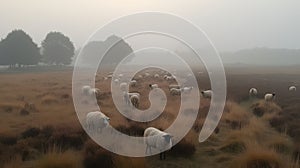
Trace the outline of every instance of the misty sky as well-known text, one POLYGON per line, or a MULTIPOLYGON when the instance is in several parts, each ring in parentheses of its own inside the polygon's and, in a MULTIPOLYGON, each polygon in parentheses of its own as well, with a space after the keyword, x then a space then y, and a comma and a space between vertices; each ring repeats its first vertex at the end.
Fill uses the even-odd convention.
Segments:
POLYGON ((172 13, 183 17, 191 21, 205 31, 218 50, 223 51, 232 51, 246 48, 261 47, 284 48, 294 48, 298 50, 300 42, 300 1, 298 0, 143 0, 72 0, 0 0, 0 18, 1 22, 0 31, 0 37, 3 38, 13 29, 22 29, 31 35, 36 43, 40 43, 45 37, 48 32, 54 30, 63 32, 70 37, 77 47, 82 46, 84 43, 93 32, 109 21, 124 15, 130 14, 143 11, 159 11, 172 13))

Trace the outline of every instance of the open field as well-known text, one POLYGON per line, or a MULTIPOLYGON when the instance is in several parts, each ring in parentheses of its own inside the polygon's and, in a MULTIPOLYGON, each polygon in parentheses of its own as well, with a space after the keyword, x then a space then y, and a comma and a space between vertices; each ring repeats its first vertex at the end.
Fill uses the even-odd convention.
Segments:
MULTIPOLYGON (((72 70, 65 71, 35 72, 0 74, 0 167, 76 167, 80 168, 113 167, 156 167, 169 168, 173 167, 242 168, 299 168, 300 144, 300 90, 293 92, 288 91, 289 86, 294 85, 299 87, 300 81, 300 75, 295 73, 269 74, 227 74, 227 81, 228 91, 226 106, 218 129, 206 142, 199 144, 198 136, 210 105, 210 100, 201 98, 201 103, 196 121, 193 127, 184 139, 167 152, 167 160, 160 161, 158 155, 145 158, 129 158, 116 155, 101 148, 90 140, 81 127, 75 112, 72 99, 72 70), (266 92, 277 92, 276 101, 269 103, 265 103, 262 98, 266 92), (259 93, 257 99, 249 99, 248 92, 251 87, 257 88, 259 93), (26 103, 31 104, 31 108, 25 107, 26 103)), ((102 112, 111 118, 110 124, 118 130, 132 136, 142 136, 144 129, 150 126, 165 129, 174 121, 178 113, 180 96, 171 96, 167 88, 170 83, 160 78, 156 79, 152 78, 138 79, 136 87, 129 89, 142 93, 140 108, 145 109, 151 106, 148 97, 150 83, 158 83, 167 95, 167 105, 162 115, 155 120, 147 123, 138 123, 127 119, 117 111, 113 104, 110 92, 110 80, 103 80, 104 74, 99 74, 96 80, 96 87, 104 91, 104 95, 98 99, 98 103, 101 107, 102 112)), ((200 89, 206 89, 211 88, 206 74, 196 74, 200 89)))

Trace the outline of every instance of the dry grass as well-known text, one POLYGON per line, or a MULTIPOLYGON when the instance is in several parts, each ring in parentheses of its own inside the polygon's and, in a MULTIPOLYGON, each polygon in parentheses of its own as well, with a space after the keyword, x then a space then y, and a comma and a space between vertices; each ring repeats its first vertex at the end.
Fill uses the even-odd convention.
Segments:
MULTIPOLYGON (((23 164, 23 156, 19 149, 26 151, 34 151, 38 149, 37 153, 43 153, 45 145, 60 144, 61 148, 51 148, 45 153, 36 157, 27 157, 39 167, 47 167, 51 161, 53 167, 75 167, 82 166, 81 163, 96 163, 102 159, 108 161, 107 165, 118 167, 201 167, 211 168, 228 167, 267 167, 282 167, 299 168, 299 159, 294 159, 292 155, 300 151, 295 145, 289 135, 293 137, 295 142, 300 139, 299 132, 299 107, 297 103, 299 99, 293 98, 299 95, 289 95, 285 93, 285 80, 279 81, 284 84, 274 84, 274 78, 267 82, 257 82, 260 78, 245 76, 229 76, 228 80, 229 88, 228 98, 222 119, 218 127, 220 131, 212 135, 205 143, 199 144, 198 137, 210 105, 210 99, 201 99, 201 105, 199 109, 185 109, 184 114, 188 115, 195 110, 199 112, 193 127, 176 149, 174 155, 170 151, 171 156, 164 162, 159 161, 156 156, 148 158, 131 158, 118 156, 99 148, 99 146, 87 141, 78 120, 72 103, 71 84, 71 72, 67 71, 60 72, 29 73, 21 74, 1 74, 0 91, 0 147, 5 150, 10 150, 14 159, 10 160, 1 156, 1 160, 6 159, 5 167, 11 167, 23 164), (268 103, 258 100, 248 101, 248 88, 252 87, 255 83, 262 98, 264 92, 269 91, 270 87, 274 90, 279 89, 275 103, 268 103), (20 111, 26 102, 33 103, 38 111, 25 116, 20 115, 20 111), (278 132, 271 127, 285 128, 287 135, 284 131, 278 132), (39 133, 35 134, 30 128, 39 128, 39 133), (89 148, 95 155, 85 153, 89 148), (190 157, 183 157, 188 153, 190 157), (283 163, 292 163, 287 166, 283 163)), ((111 118, 111 125, 122 132, 134 136, 142 136, 143 131, 146 127, 153 126, 164 129, 170 126, 178 115, 180 96, 169 96, 168 91, 169 81, 149 79, 138 80, 138 86, 129 90, 141 92, 141 110, 149 107, 150 103, 148 99, 148 84, 157 82, 167 95, 167 105, 163 113, 154 122, 140 123, 129 120, 119 113, 113 103, 110 91, 110 80, 104 81, 103 75, 99 75, 95 86, 105 91, 104 96, 98 99, 102 111, 111 118)), ((209 88, 209 84, 201 81, 207 81, 205 76, 200 81, 200 88, 209 88)))
POLYGON ((63 152, 62 150, 55 146, 54 146, 48 150, 48 152, 42 155, 41 158, 35 161, 35 167, 44 168, 82 168, 82 160, 81 156, 79 152, 69 150, 63 152))
POLYGON ((266 150, 260 147, 255 147, 253 146, 250 148, 244 153, 235 158, 232 163, 231 167, 236 168, 283 168, 287 165, 286 164, 279 154, 274 151, 270 150, 266 150))
POLYGON ((9 162, 4 163, 3 168, 18 168, 22 167, 24 163, 23 162, 21 158, 22 157, 18 155, 14 157, 8 161, 9 162))

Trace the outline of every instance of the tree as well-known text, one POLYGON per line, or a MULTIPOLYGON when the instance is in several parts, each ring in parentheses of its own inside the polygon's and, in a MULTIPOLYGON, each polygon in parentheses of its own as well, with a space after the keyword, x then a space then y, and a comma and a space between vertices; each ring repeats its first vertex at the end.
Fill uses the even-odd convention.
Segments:
MULTIPOLYGON (((92 41, 87 44, 82 50, 82 53, 87 61, 83 63, 90 64, 96 62, 96 60, 98 60, 100 56, 104 55, 104 58, 103 56, 100 68, 101 67, 105 68, 107 70, 114 70, 118 64, 119 63, 126 57, 132 53, 133 53, 131 46, 126 43, 123 39, 117 36, 113 35, 108 37, 105 41, 92 41)), ((127 59, 128 62, 131 59, 127 59)))
POLYGON ((74 55, 75 48, 73 44, 68 37, 59 32, 51 32, 49 33, 48 33, 45 39, 42 43, 42 50, 43 62, 47 63, 48 64, 54 64, 58 65, 59 64, 68 65, 72 62, 72 58, 74 55))
POLYGON ((0 48, 1 48, 0 55, 1 55, 0 59, 0 64, 3 65, 8 65, 11 67, 26 65, 35 65, 40 61, 41 55, 40 55, 38 46, 33 41, 31 37, 22 30, 14 30, 8 34, 6 38, 1 41, 0 48))

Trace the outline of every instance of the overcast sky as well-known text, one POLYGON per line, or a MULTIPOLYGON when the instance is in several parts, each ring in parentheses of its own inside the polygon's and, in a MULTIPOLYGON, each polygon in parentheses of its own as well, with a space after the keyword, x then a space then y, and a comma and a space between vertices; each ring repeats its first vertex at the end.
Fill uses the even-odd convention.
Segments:
POLYGON ((121 16, 143 11, 159 11, 172 13, 183 17, 191 21, 205 31, 218 50, 223 51, 230 51, 255 47, 290 48, 299 48, 300 40, 300 0, 105 0, 107 1, 99 0, 0 0, 0 18, 1 22, 0 31, 0 37, 3 38, 13 29, 22 29, 31 35, 36 43, 40 43, 45 37, 48 32, 53 30, 60 31, 69 36, 76 46, 82 46, 83 44, 93 32, 109 21, 121 16))

